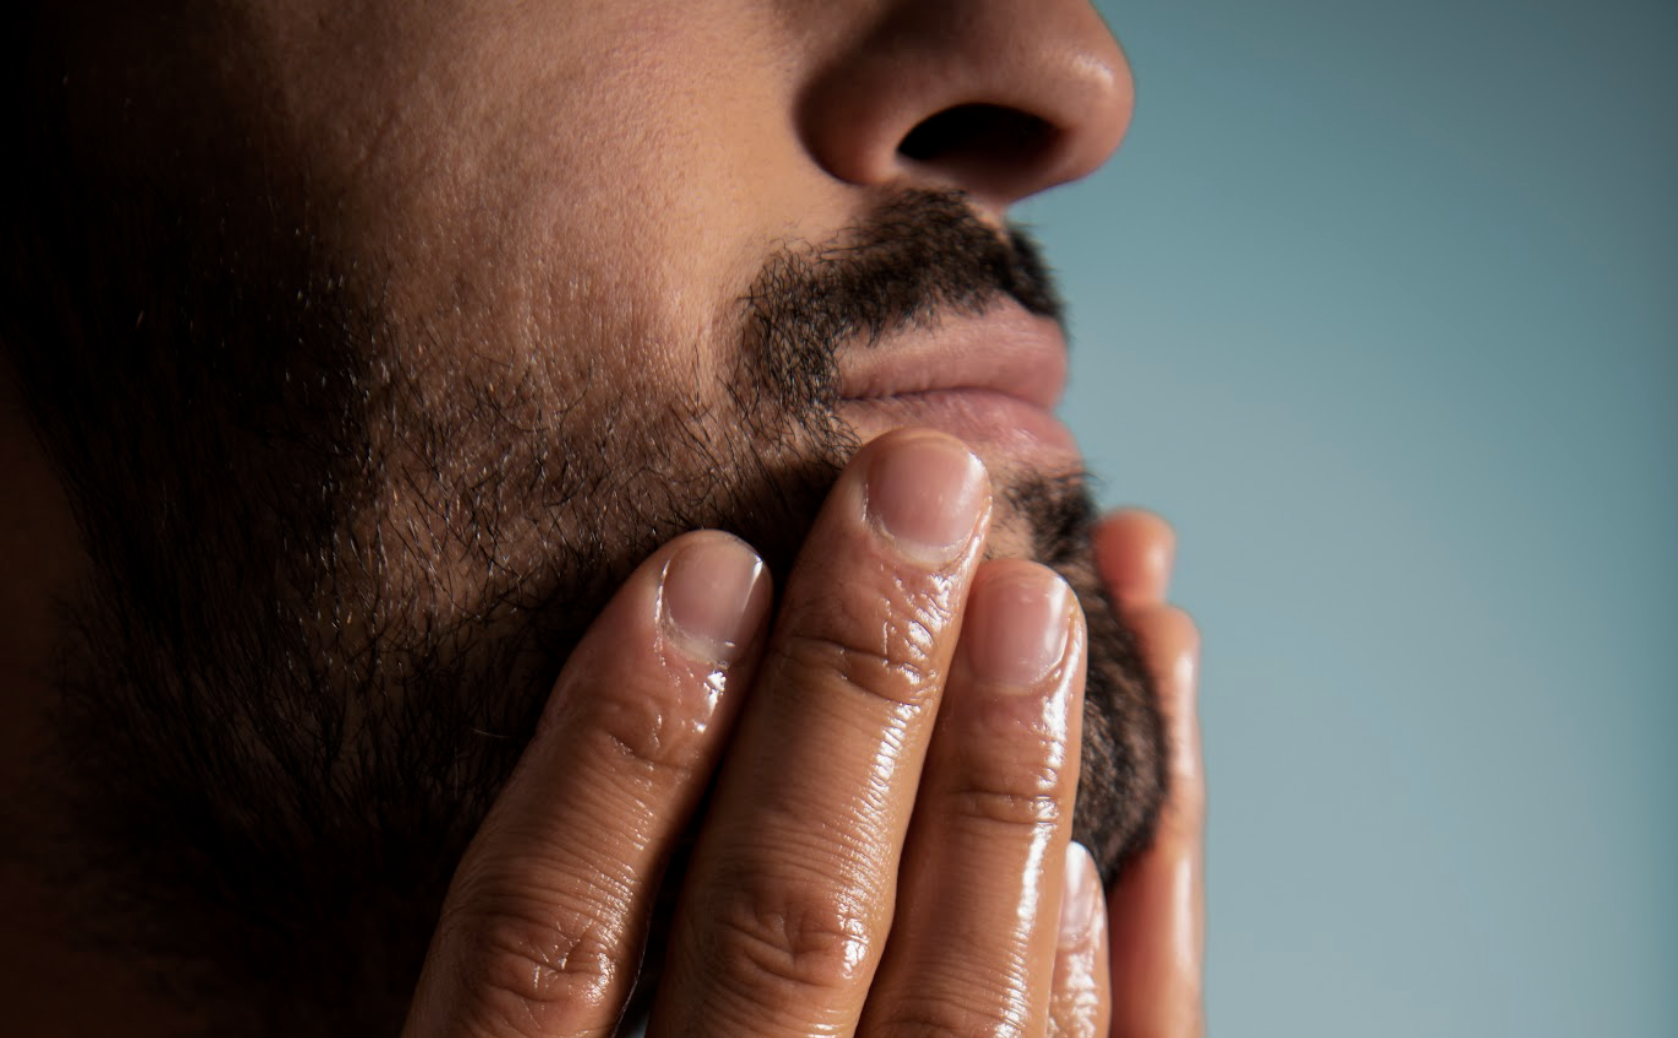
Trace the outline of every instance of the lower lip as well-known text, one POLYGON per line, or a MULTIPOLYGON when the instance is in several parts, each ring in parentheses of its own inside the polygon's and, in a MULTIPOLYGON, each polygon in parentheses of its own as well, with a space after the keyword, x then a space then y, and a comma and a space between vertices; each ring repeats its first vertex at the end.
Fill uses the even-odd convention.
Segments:
POLYGON ((1079 448, 1071 432, 1048 411, 1013 396, 987 389, 950 389, 898 395, 841 400, 838 413, 866 441, 901 426, 931 428, 948 433, 975 447, 1025 459, 1046 460, 1042 455, 1077 458, 1079 448))

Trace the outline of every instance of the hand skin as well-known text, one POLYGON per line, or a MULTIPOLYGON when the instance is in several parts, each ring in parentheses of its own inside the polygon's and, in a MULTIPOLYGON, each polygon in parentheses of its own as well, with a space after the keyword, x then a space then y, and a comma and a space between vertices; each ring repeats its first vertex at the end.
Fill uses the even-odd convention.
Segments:
POLYGON ((1111 938, 1112 1038, 1193 1038, 1204 1033, 1202 986, 1204 951, 1204 838, 1206 791, 1197 708, 1200 638, 1190 615, 1164 601, 1176 549, 1171 528, 1153 514, 1130 510, 1110 517, 1095 534, 1097 562, 1110 594, 1140 638, 1148 666, 1155 679, 1170 746, 1171 786, 1152 845, 1127 866, 1108 898, 1111 938))
POLYGON ((865 1034, 1198 1035, 1201 785, 1192 718, 1193 626, 1162 602, 1170 532, 1152 517, 1118 516, 1100 531, 1102 575, 1139 624, 1170 712, 1178 779, 1157 844, 1128 870, 1105 907, 1088 853, 1068 842, 1076 784, 1084 657, 1083 618, 1069 589, 1048 569, 1022 560, 983 560, 991 493, 981 462, 944 434, 900 429, 865 445, 836 484, 771 617, 769 579, 749 547, 717 531, 680 536, 642 564, 596 621, 558 679, 535 738, 457 870, 404 1032, 409 1036, 612 1036, 621 1021, 665 863, 714 774, 715 786, 686 875, 647 1034, 796 1036, 865 1034))

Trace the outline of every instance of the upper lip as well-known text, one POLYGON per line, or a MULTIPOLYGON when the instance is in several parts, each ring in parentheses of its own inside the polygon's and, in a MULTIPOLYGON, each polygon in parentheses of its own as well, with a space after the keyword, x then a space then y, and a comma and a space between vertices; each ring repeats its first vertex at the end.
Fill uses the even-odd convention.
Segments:
POLYGON ((846 350, 839 359, 840 397, 849 400, 875 399, 954 390, 990 391, 1010 396, 1049 412, 1056 408, 1067 380, 1067 347, 1060 325, 1051 318, 1035 316, 1011 301, 979 315, 943 314, 932 327, 910 326, 875 343, 846 350))

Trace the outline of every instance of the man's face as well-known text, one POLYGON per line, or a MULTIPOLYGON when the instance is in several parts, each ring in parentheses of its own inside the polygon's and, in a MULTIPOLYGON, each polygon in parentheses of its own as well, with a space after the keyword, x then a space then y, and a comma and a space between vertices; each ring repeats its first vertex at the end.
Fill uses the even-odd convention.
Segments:
POLYGON ((1 333, 71 497, 90 560, 55 715, 64 756, 83 759, 65 792, 88 829, 66 835, 112 853, 144 841, 130 888, 171 893, 134 910, 192 915, 194 938, 161 940, 171 952, 248 929, 253 904, 277 936, 251 950, 252 966, 295 958, 331 907, 356 942, 375 932, 417 963, 435 901, 461 848, 519 751, 566 650, 628 568, 673 534, 704 525, 736 530, 784 572, 830 480, 859 442, 902 424, 935 425, 971 441, 1002 492, 992 552, 1050 560, 1083 592, 1093 640, 1080 832, 1110 869, 1143 835, 1159 794, 1159 732, 1129 645, 1093 589, 1076 450, 1044 412, 1058 393, 1064 361, 1053 294, 1030 247, 1005 229, 1008 202, 1094 168, 1117 143, 1129 115, 1128 70, 1094 13, 1075 1, 904 3, 750 0, 399 4, 333 1, 47 18, 32 82, 66 129, 44 133, 32 171, 45 204, 13 261, 41 281, 1 333))

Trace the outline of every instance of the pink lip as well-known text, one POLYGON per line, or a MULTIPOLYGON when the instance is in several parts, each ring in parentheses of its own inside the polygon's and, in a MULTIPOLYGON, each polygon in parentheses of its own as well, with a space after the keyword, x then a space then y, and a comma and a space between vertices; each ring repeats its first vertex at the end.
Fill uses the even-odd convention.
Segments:
POLYGON ((978 317, 947 317, 931 329, 912 328, 878 344, 848 351, 840 358, 841 413, 865 440, 893 428, 908 425, 931 427, 956 435, 974 446, 991 446, 1012 454, 1077 454, 1074 437, 1052 414, 1064 390, 1067 376, 1067 347, 1058 324, 1012 305, 978 317))

